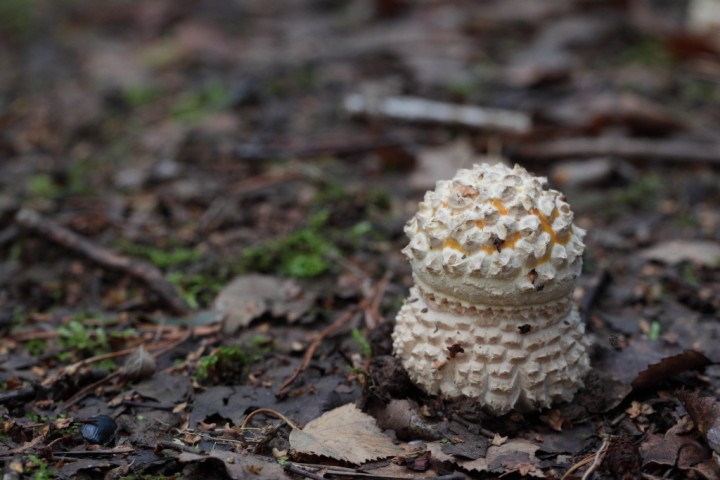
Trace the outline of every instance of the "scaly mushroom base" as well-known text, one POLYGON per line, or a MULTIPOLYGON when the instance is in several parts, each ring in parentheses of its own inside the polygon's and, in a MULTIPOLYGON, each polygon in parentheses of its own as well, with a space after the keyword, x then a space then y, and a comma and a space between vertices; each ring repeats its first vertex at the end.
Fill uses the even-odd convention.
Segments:
POLYGON ((451 398, 463 395, 476 399, 489 410, 500 415, 512 409, 525 410, 548 406, 555 401, 569 401, 583 384, 583 378, 590 368, 586 350, 588 343, 584 336, 584 327, 570 296, 539 305, 499 307, 467 304, 414 287, 398 315, 393 337, 394 350, 413 381, 432 394, 442 393, 451 398))

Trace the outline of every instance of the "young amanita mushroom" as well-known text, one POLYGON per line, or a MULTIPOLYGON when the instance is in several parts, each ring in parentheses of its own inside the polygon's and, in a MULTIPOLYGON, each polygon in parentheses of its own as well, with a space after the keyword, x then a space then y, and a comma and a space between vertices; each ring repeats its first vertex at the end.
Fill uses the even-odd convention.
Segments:
POLYGON ((448 397, 466 396, 475 399, 492 412, 500 414, 514 408, 525 410, 549 406, 553 402, 570 400, 583 383, 583 378, 589 369, 584 328, 572 298, 576 279, 581 272, 584 230, 573 224, 573 214, 562 193, 549 188, 545 178, 533 176, 520 166, 482 165, 458 171, 452 180, 438 182, 434 191, 427 192, 416 215, 404 226, 410 242, 403 252, 411 263, 415 285, 398 315, 393 337, 394 350, 413 381, 432 394, 442 393, 448 397))

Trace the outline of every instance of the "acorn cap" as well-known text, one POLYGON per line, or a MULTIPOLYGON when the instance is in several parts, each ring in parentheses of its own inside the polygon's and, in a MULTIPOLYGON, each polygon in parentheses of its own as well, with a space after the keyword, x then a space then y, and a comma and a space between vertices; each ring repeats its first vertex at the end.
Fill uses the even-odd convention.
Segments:
POLYGON ((431 291, 434 295, 467 305, 478 304, 503 306, 541 304, 569 295, 581 270, 585 231, 573 224, 573 214, 562 193, 549 188, 545 177, 535 177, 518 165, 511 169, 503 164, 479 164, 470 169, 459 170, 453 179, 437 182, 435 190, 427 192, 416 215, 405 225, 405 232, 411 241, 403 251, 410 261, 417 286, 423 291, 431 291))

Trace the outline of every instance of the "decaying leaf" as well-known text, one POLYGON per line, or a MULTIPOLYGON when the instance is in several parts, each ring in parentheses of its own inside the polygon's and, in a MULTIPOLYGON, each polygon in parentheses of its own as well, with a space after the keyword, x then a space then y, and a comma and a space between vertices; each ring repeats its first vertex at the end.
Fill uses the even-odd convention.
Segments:
POLYGON ((485 457, 469 461, 460 460, 443 452, 441 442, 428 443, 427 447, 431 452, 433 457, 443 462, 451 462, 465 470, 477 472, 488 472, 502 474, 516 472, 524 476, 530 476, 538 478, 546 478, 540 467, 540 460, 534 455, 541 447, 527 440, 515 438, 507 441, 499 446, 491 445, 488 449, 485 457))
POLYGON ((184 473, 187 478, 228 478, 234 480, 253 478, 264 478, 287 479, 291 478, 278 463, 269 458, 247 453, 238 453, 230 451, 214 450, 207 454, 184 452, 178 456, 179 462, 187 465, 184 473))
POLYGON ((147 379, 152 377, 156 370, 156 365, 155 358, 145 350, 144 345, 140 345, 135 351, 128 356, 121 370, 122 376, 131 381, 138 381, 147 379))
POLYGON ((650 434, 640 447, 640 452, 643 459, 643 465, 653 464, 677 467, 682 470, 688 470, 711 459, 711 452, 693 435, 688 435, 684 430, 683 422, 679 422, 663 435, 650 434))
POLYGON ((275 317, 286 316, 291 322, 301 316, 314 302, 314 295, 300 287, 293 281, 266 275, 252 274, 233 279, 216 297, 213 304, 213 309, 224 316, 224 332, 231 335, 241 328, 247 327, 253 320, 268 312, 275 317))
POLYGON ((647 259, 673 265, 686 261, 710 267, 715 267, 720 266, 720 244, 716 242, 704 241, 673 240, 658 244, 642 252, 641 256, 647 259))
POLYGON ((608 352, 597 366, 598 370, 607 374, 624 385, 630 385, 636 390, 646 389, 663 381, 669 376, 686 371, 698 369, 707 365, 711 362, 702 354, 694 350, 683 350, 678 347, 657 341, 644 340, 640 341, 634 341, 621 351, 608 352))
POLYGON ((698 430, 703 436, 707 442, 709 447, 717 453, 720 453, 720 402, 714 397, 709 396, 701 397, 698 391, 694 392, 678 391, 676 395, 683 405, 692 419, 698 430))
POLYGON ((648 368, 639 373, 632 383, 633 388, 640 390, 656 385, 670 376, 678 374, 687 371, 700 369, 710 364, 710 360, 701 353, 694 350, 686 350, 679 354, 666 357, 660 361, 649 365, 648 368))
POLYGON ((391 440, 380 431, 372 417, 364 413, 353 404, 347 404, 328 412, 310 422, 301 430, 294 429, 290 434, 289 439, 291 447, 300 454, 330 458, 355 464, 360 464, 372 460, 394 456, 402 452, 401 448, 393 444, 391 440))

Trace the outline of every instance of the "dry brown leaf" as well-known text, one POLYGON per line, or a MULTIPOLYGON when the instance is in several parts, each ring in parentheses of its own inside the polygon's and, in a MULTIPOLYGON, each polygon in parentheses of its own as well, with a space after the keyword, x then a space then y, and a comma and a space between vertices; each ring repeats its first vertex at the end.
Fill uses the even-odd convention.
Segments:
POLYGON ((431 452, 433 457, 440 461, 451 462, 465 470, 479 472, 488 472, 502 474, 517 472, 524 476, 531 476, 539 478, 546 478, 540 467, 541 461, 534 455, 541 447, 527 440, 515 438, 507 441, 499 446, 492 445, 488 448, 486 457, 470 461, 458 460, 442 451, 442 444, 438 442, 427 443, 427 447, 431 452))
POLYGON ((709 396, 701 397, 698 391, 694 392, 678 391, 676 395, 683 405, 693 420, 698 430, 703 436, 709 445, 716 453, 720 453, 720 403, 715 397, 709 396))
POLYGON ((360 410, 353 404, 347 404, 328 412, 310 422, 301 430, 294 429, 290 434, 289 439, 291 447, 298 453, 308 455, 326 457, 355 464, 360 464, 372 460, 390 457, 402 453, 402 449, 394 444, 377 426, 374 419, 360 410))
POLYGON ((275 317, 287 316, 289 321, 293 321, 303 314, 314 302, 315 296, 301 288, 291 280, 287 280, 267 275, 251 274, 234 279, 231 283, 224 287, 214 300, 213 309, 223 315, 225 321, 224 330, 225 334, 232 334, 241 328, 247 327, 255 319, 268 312, 275 317))
POLYGON ((716 242, 707 241, 672 240, 672 241, 663 242, 641 252, 641 257, 651 260, 661 262, 667 264, 674 265, 684 261, 689 261, 701 265, 711 267, 720 266, 720 244, 716 242))

